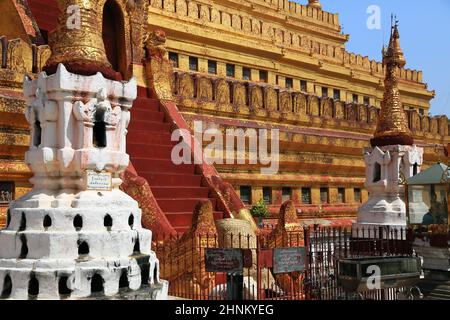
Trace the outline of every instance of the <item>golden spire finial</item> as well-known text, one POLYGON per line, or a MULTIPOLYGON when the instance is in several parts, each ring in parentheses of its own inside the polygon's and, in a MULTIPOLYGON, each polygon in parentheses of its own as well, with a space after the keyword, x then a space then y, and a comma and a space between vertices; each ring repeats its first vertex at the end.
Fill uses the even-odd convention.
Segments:
POLYGON ((50 74, 55 72, 59 63, 63 63, 67 70, 73 73, 84 75, 92 75, 100 72, 107 78, 117 80, 121 78, 120 73, 113 70, 111 64, 108 60, 105 49, 102 33, 102 20, 103 6, 106 0, 58 0, 59 9, 61 13, 58 20, 58 24, 56 30, 50 36, 50 45, 52 50, 52 54, 43 70, 50 74))
POLYGON ((402 145, 413 145, 414 141, 410 130, 408 126, 408 122, 407 117, 400 99, 400 94, 398 86, 398 77, 399 69, 404 67, 406 63, 399 41, 400 37, 398 29, 398 21, 393 20, 389 47, 384 51, 383 60, 383 64, 386 70, 385 81, 385 88, 383 100, 381 104, 381 112, 377 124, 377 128, 374 137, 371 141, 371 146, 402 145))
POLYGON ((308 6, 321 10, 322 9, 322 5, 320 4, 319 0, 308 0, 308 6))

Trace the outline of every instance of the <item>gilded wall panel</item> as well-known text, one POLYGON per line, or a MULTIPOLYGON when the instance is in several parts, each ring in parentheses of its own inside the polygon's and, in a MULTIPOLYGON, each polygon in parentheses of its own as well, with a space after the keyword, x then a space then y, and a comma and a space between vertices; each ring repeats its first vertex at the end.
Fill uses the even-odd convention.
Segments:
POLYGON ((320 108, 320 106, 318 97, 310 95, 308 97, 308 114, 314 116, 319 116, 320 114, 319 106, 320 108))
POLYGON ((345 119, 345 104, 341 101, 336 101, 335 104, 335 118, 340 120, 345 119))
POLYGON ((215 83, 215 99, 217 104, 222 105, 229 105, 230 103, 230 89, 228 83, 223 79, 217 79, 215 83))
POLYGON ((295 93, 294 96, 294 108, 293 112, 298 115, 306 115, 307 112, 306 111, 307 101, 305 95, 301 93, 295 93))
POLYGON ((287 113, 292 113, 292 108, 293 110, 292 103, 292 96, 290 92, 286 91, 281 91, 279 95, 279 106, 280 112, 287 113))
POLYGON ((241 83, 239 82, 234 82, 233 85, 233 103, 238 109, 238 110, 246 106, 247 104, 247 95, 245 86, 241 83))
POLYGON ((199 18, 199 8, 197 3, 192 1, 189 1, 188 4, 188 15, 190 18, 197 19, 199 18))
POLYGON ((266 87, 264 88, 265 100, 265 108, 269 111, 277 111, 278 109, 278 101, 277 94, 276 90, 272 87, 266 87))
POLYGON ((211 22, 213 23, 220 24, 221 21, 220 16, 220 11, 218 10, 214 7, 212 8, 211 9, 211 22))
POLYGON ((178 88, 178 94, 181 98, 190 99, 194 97, 194 82, 190 74, 186 73, 184 73, 179 75, 178 80, 179 83, 178 88))
POLYGON ((211 79, 203 77, 198 77, 197 80, 197 99, 201 100, 202 101, 213 101, 213 87, 211 79))
POLYGON ((250 102, 250 108, 253 110, 259 110, 264 108, 263 92, 261 87, 256 85, 251 85, 249 91, 250 89, 250 97, 251 95, 250 102))

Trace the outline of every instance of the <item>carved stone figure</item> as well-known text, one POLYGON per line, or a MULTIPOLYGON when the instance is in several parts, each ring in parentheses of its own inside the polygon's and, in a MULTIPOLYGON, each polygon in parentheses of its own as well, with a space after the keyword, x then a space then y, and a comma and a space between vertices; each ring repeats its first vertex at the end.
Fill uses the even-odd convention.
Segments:
POLYGON ((250 33, 251 31, 251 21, 249 17, 247 16, 243 16, 242 19, 242 30, 245 32, 250 33))
POLYGON ((231 27, 231 18, 230 14, 229 14, 225 12, 220 13, 222 14, 222 25, 226 26, 231 27))
POLYGON ((182 16, 187 16, 188 14, 188 7, 186 1, 187 0, 177 0, 176 3, 176 10, 177 14, 178 14, 182 16))
POLYGON ((357 116, 356 118, 357 112, 356 113, 357 105, 352 103, 348 103, 346 107, 347 111, 347 120, 352 121, 356 121, 357 116))
POLYGON ((280 107, 280 111, 284 113, 291 113, 292 111, 292 96, 290 92, 284 91, 282 92, 280 92, 280 101, 279 105, 280 107))
POLYGON ((306 113, 306 107, 307 103, 305 95, 301 93, 296 93, 294 96, 294 113, 297 114, 301 114, 305 115, 306 113))
POLYGON ((241 83, 237 82, 233 82, 233 103, 238 109, 242 107, 245 107, 247 103, 246 91, 245 86, 241 83))
POLYGON ((438 124, 438 119, 435 117, 434 116, 431 120, 430 127, 430 133, 434 134, 438 134, 439 127, 438 124))
POLYGON ((204 101, 208 101, 208 102, 213 100, 213 87, 211 81, 211 79, 203 77, 199 77, 198 79, 197 77, 197 98, 200 100, 204 101))
POLYGON ((208 6, 204 5, 203 4, 200 8, 200 19, 203 23, 204 22, 210 21, 210 10, 208 6))
POLYGON ((250 108, 253 110, 263 109, 264 108, 263 93, 261 87, 253 85, 253 86, 250 87, 250 93, 251 99, 250 104, 250 108))
POLYGON ((253 19, 252 20, 252 30, 253 34, 257 35, 261 34, 261 22, 259 20, 253 19))
POLYGON ((422 119, 421 128, 422 126, 422 131, 425 132, 429 132, 430 128, 430 118, 428 116, 424 116, 422 119))
POLYGON ((212 9, 211 7, 211 22, 214 23, 218 23, 219 25, 220 21, 220 13, 217 9, 213 7, 212 9))
POLYGON ((344 119, 345 117, 345 106, 343 102, 341 101, 335 101, 335 115, 336 119, 344 119))
POLYGON ((308 106, 309 112, 308 110, 309 115, 315 116, 319 116, 320 112, 319 111, 319 99, 315 96, 311 96, 311 94, 308 98, 308 106))
POLYGON ((370 122, 372 124, 377 123, 378 119, 378 112, 376 108, 374 107, 370 107, 369 114, 369 124, 370 122))
POLYGON ((321 102, 322 108, 322 115, 326 118, 332 118, 333 116, 333 103, 331 99, 327 98, 326 99, 322 99, 322 104, 321 102))
POLYGON ((265 90, 265 106, 268 111, 277 111, 278 109, 277 93, 275 89, 272 87, 266 87, 265 90))
POLYGON ((367 107, 363 105, 359 105, 358 110, 359 108, 359 121, 362 122, 366 122, 368 121, 367 108, 367 107))
POLYGON ((166 58, 167 51, 165 48, 166 36, 164 31, 159 28, 148 35, 146 42, 147 58, 145 62, 146 77, 150 87, 151 95, 160 99, 168 100, 172 100, 172 88, 173 70, 172 63, 166 58))
POLYGON ((224 79, 220 79, 216 81, 215 86, 215 100, 217 104, 222 105, 226 105, 230 104, 230 97, 229 93, 230 93, 229 85, 224 79))
POLYGON ((231 21, 232 23, 232 27, 237 30, 240 30, 242 28, 242 24, 241 17, 239 15, 233 14, 232 17, 231 21))
POLYGON ((412 113, 411 111, 411 129, 414 131, 419 131, 421 130, 420 121, 420 116, 417 111, 413 111, 412 113))
POLYGON ((182 73, 184 74, 180 74, 179 79, 178 94, 183 98, 189 99, 193 98, 194 94, 194 82, 191 75, 187 73, 182 73))
POLYGON ((188 15, 190 18, 197 19, 199 18, 199 11, 198 4, 196 2, 190 1, 188 3, 188 15))

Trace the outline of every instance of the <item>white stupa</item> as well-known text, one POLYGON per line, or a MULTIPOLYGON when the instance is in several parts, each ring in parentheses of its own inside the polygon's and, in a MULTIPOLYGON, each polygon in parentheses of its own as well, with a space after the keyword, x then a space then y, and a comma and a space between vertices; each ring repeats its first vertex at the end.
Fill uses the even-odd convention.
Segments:
MULTIPOLYGON (((364 153, 366 168, 366 181, 365 186, 369 193, 369 199, 359 210, 355 229, 362 230, 379 230, 378 227, 388 227, 398 231, 403 230, 407 227, 406 206, 404 196, 405 189, 404 184, 407 179, 420 172, 423 161, 423 149, 414 144, 414 140, 411 132, 408 127, 408 120, 401 100, 398 85, 399 70, 405 66, 406 62, 400 46, 398 27, 396 23, 392 28, 389 46, 384 52, 383 63, 386 71, 384 96, 375 134, 371 142, 371 147, 365 149, 364 153)), ((418 195, 414 195, 415 199, 411 199, 418 204, 413 209, 417 212, 425 210, 422 205, 418 195)))
POLYGON ((167 295, 167 282, 159 280, 159 263, 151 247, 152 232, 141 227, 141 211, 137 202, 118 188, 122 182, 118 175, 128 167, 129 157, 126 153, 126 137, 132 103, 137 94, 137 85, 134 78, 128 82, 107 80, 99 73, 94 76, 85 76, 69 73, 61 63, 55 74, 47 76, 43 71, 36 80, 24 79, 24 93, 28 107, 26 116, 31 128, 31 144, 25 158, 27 163, 34 175, 31 181, 34 187, 32 191, 11 204, 8 213, 6 230, 0 231, 0 287, 2 298, 21 299, 36 298, 40 299, 83 298, 96 293, 111 296, 119 292, 119 288, 138 289, 149 284, 149 294, 154 298, 164 299, 167 295))

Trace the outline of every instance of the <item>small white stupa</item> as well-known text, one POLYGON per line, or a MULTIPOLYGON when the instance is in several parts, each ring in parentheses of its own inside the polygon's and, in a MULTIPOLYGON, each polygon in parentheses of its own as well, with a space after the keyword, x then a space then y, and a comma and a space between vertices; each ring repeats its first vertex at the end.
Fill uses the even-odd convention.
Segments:
POLYGON ((24 79, 24 89, 27 105, 26 116, 31 128, 31 144, 25 158, 27 163, 34 175, 31 181, 34 187, 32 191, 11 204, 8 213, 6 230, 0 231, 0 287, 2 298, 21 299, 35 298, 39 299, 84 298, 96 293, 108 296, 117 294, 120 288, 135 290, 148 285, 149 297, 162 300, 167 297, 167 282, 159 280, 159 262, 151 248, 152 231, 141 228, 141 211, 137 202, 118 188, 122 182, 118 175, 128 167, 129 157, 126 153, 126 137, 132 104, 137 95, 137 85, 134 78, 127 82, 108 80, 99 73, 93 76, 85 76, 69 73, 61 63, 55 74, 48 76, 43 71, 36 80, 24 79))
MULTIPOLYGON (((369 199, 359 210, 355 229, 368 229, 377 230, 377 227, 390 227, 397 230, 405 229, 407 225, 406 206, 404 199, 404 183, 407 179, 420 172, 423 161, 423 148, 415 146, 412 134, 408 127, 407 117, 400 99, 398 84, 399 70, 407 64, 400 48, 398 26, 393 24, 389 46, 383 54, 383 64, 386 70, 384 97, 381 106, 381 110, 374 137, 371 141, 371 147, 364 150, 366 169, 366 181, 365 186, 369 193, 369 199)), ((421 199, 417 199, 416 212, 426 210, 421 205, 421 199)))

